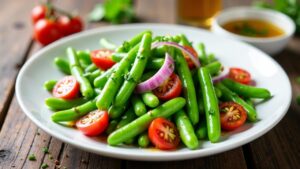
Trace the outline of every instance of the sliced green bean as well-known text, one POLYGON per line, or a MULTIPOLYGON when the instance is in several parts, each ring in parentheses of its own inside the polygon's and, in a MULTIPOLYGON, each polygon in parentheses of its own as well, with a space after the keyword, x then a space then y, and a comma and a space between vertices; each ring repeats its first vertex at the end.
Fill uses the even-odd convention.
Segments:
POLYGON ((96 70, 90 73, 88 73, 86 77, 89 79, 90 83, 93 83, 95 79, 101 75, 102 71, 99 69, 96 70))
POLYGON ((195 88, 191 73, 189 69, 188 65, 185 59, 182 55, 181 53, 177 53, 176 61, 177 61, 176 65, 176 69, 178 73, 182 83, 183 88, 183 92, 184 96, 185 97, 187 102, 186 107, 187 113, 193 125, 197 124, 199 120, 199 115, 197 101, 195 88))
POLYGON ((85 68, 85 72, 92 72, 98 69, 98 67, 94 64, 93 63, 91 64, 87 67, 85 68))
POLYGON ((131 103, 133 107, 134 111, 137 116, 140 116, 146 113, 147 111, 145 104, 143 102, 139 96, 135 95, 134 94, 131 98, 131 103))
POLYGON ((206 52, 204 43, 199 43, 198 45, 197 43, 196 50, 198 54, 199 60, 200 60, 202 65, 207 65, 209 63, 208 60, 206 52))
POLYGON ((126 57, 127 58, 123 58, 121 62, 119 62, 118 67, 115 68, 112 73, 108 80, 105 84, 103 89, 99 96, 97 101, 96 102, 98 109, 104 110, 108 110, 108 109, 112 103, 112 102, 120 87, 123 81, 123 77, 124 73, 128 70, 130 66, 133 61, 134 60, 139 48, 139 45, 137 45, 133 48, 132 48, 126 57))
POLYGON ((113 145, 113 146, 117 145, 138 135, 145 131, 148 127, 153 119, 160 117, 168 117, 173 114, 182 109, 186 102, 184 98, 178 97, 173 99, 166 102, 158 107, 139 117, 135 120, 110 134, 107 141, 109 145, 113 145))
POLYGON ((96 78, 95 79, 93 83, 95 87, 102 89, 105 85, 109 78, 115 70, 116 66, 117 68, 119 64, 118 63, 116 64, 108 70, 104 72, 99 76, 96 78))
POLYGON ((146 69, 156 69, 156 70, 161 68, 164 62, 164 59, 162 58, 157 58, 149 60, 146 66, 146 69))
POLYGON ((71 121, 76 120, 81 117, 92 111, 97 109, 96 105, 94 100, 90 101, 89 101, 81 105, 74 107, 70 109, 65 110, 56 112, 51 116, 52 120, 52 121, 56 122, 67 121, 71 121))
POLYGON ((52 98, 49 98, 45 99, 45 103, 50 109, 57 110, 62 110, 69 109, 73 107, 81 105, 87 102, 89 100, 83 99, 85 98, 81 98, 70 100, 65 100, 65 99, 50 97, 52 98))
POLYGON ((92 64, 91 58, 90 57, 90 53, 89 51, 79 50, 76 52, 76 56, 77 55, 79 60, 81 64, 81 67, 83 64, 85 68, 86 67, 91 64, 92 64))
POLYGON ((116 49, 116 52, 128 52, 135 46, 140 43, 141 40, 144 34, 148 33, 152 34, 152 32, 148 30, 147 30, 145 31, 144 31, 140 33, 128 41, 125 41, 121 46, 116 49))
POLYGON ((270 94, 269 90, 263 88, 259 88, 252 86, 242 84, 234 81, 230 79, 224 79, 222 82, 225 86, 234 92, 241 96, 249 98, 256 98, 267 99, 271 97, 271 92, 270 94))
POLYGON ((106 130, 107 131, 105 131, 107 135, 111 134, 114 130, 115 131, 117 126, 119 122, 118 119, 113 119, 115 120, 111 120, 109 123, 109 125, 106 130))
POLYGON ((181 110, 175 114, 175 122, 177 127, 179 131, 180 137, 183 143, 190 149, 194 149, 198 148, 199 144, 199 142, 196 135, 192 124, 188 117, 183 110, 181 110))
POLYGON ((221 98, 222 94, 221 90, 217 89, 219 88, 214 88, 217 98, 221 98))
POLYGON ((142 99, 145 104, 146 105, 152 108, 154 108, 158 106, 159 104, 159 99, 151 92, 147 92, 142 94, 142 99))
POLYGON ((217 74, 221 71, 222 65, 219 61, 215 61, 213 62, 212 62, 208 64, 205 66, 209 71, 211 75, 213 75, 217 74))
POLYGON ((115 119, 121 117, 125 110, 127 106, 127 105, 117 107, 119 106, 116 106, 112 105, 109 109, 108 111, 109 115, 109 116, 111 119, 115 119))
POLYGON ((58 69, 64 73, 68 75, 69 75, 71 74, 69 61, 68 61, 65 59, 60 57, 56 57, 54 60, 54 62, 58 69))
POLYGON ((145 132, 141 134, 140 134, 138 138, 138 143, 139 147, 145 148, 149 146, 150 142, 150 140, 148 136, 148 134, 149 133, 145 132))
POLYGON ((202 68, 198 68, 198 76, 200 83, 202 93, 203 97, 204 105, 205 112, 207 125, 208 135, 209 140, 214 143, 218 141, 220 137, 221 133, 220 118, 220 114, 219 110, 218 101, 214 88, 210 74, 207 68, 203 67, 202 68))
POLYGON ((118 47, 117 46, 111 42, 109 41, 105 38, 101 38, 99 42, 102 47, 107 49, 114 50, 118 47))
POLYGON ((227 101, 232 101, 237 103, 244 107, 247 113, 247 119, 252 122, 256 121, 257 119, 257 112, 255 110, 252 106, 248 104, 235 93, 233 92, 229 89, 221 82, 219 83, 217 83, 216 86, 218 88, 222 91, 222 99, 223 99, 227 101))
POLYGON ((46 90, 51 92, 56 84, 57 82, 57 80, 49 80, 43 83, 45 84, 43 86, 45 90, 46 88, 46 90))
POLYGON ((207 138, 208 137, 207 134, 207 128, 206 121, 204 120, 200 122, 199 127, 196 131, 196 134, 199 140, 200 138, 202 140, 207 138))
POLYGON ((125 112, 125 113, 121 118, 121 119, 118 124, 116 128, 117 129, 118 129, 128 124, 134 120, 134 118, 135 120, 137 116, 135 114, 133 109, 131 107, 130 109, 125 112))
POLYGON ((187 39, 186 35, 182 34, 179 35, 181 41, 180 42, 181 45, 186 46, 190 46, 191 48, 192 44, 188 41, 188 37, 187 39))
POLYGON ((113 104, 117 106, 122 106, 125 104, 132 94, 144 71, 149 57, 150 57, 151 46, 152 38, 151 34, 147 33, 143 35, 143 36, 140 47, 135 60, 130 71, 127 75, 123 84, 118 92, 116 96, 113 104))
POLYGON ((111 57, 114 62, 120 62, 123 58, 127 56, 127 53, 123 53, 115 52, 111 57))

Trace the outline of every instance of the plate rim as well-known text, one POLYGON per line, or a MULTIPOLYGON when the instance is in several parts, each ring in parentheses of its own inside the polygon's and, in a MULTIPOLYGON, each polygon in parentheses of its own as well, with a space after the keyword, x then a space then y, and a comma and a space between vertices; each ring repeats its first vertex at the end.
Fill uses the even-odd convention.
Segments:
MULTIPOLYGON (((126 24, 118 26, 115 25, 102 27, 84 31, 70 36, 62 39, 51 44, 43 48, 31 56, 22 67, 18 74, 15 88, 17 100, 22 110, 31 121, 40 128, 48 134, 62 141, 85 151, 92 152, 101 155, 115 158, 131 160, 148 161, 170 161, 190 159, 212 155, 227 151, 241 146, 250 142, 260 137, 272 129, 276 125, 280 122, 287 112, 290 106, 292 98, 292 91, 291 84, 286 72, 284 70, 272 57, 258 49, 246 43, 231 39, 229 39, 213 34, 206 30, 201 29, 192 27, 173 24, 142 23, 138 24, 126 24), (37 120, 32 114, 26 107, 25 104, 21 98, 20 90, 21 90, 20 83, 24 73, 30 65, 38 56, 56 46, 58 46, 74 39, 79 39, 82 37, 89 36, 90 34, 101 33, 108 31, 114 31, 120 29, 122 30, 127 29, 136 29, 137 27, 162 28, 166 27, 171 29, 185 29, 189 30, 206 32, 211 34, 211 35, 227 41, 232 41, 236 43, 240 43, 259 52, 269 58, 271 62, 277 66, 283 73, 283 78, 285 78, 289 88, 287 95, 288 95, 288 104, 283 108, 283 112, 273 123, 263 130, 257 133, 252 137, 247 139, 239 140, 230 144, 225 147, 217 149, 213 146, 208 148, 202 149, 202 151, 193 150, 184 152, 168 152, 160 154, 152 153, 154 154, 138 155, 132 154, 131 152, 127 151, 118 152, 118 153, 107 150, 96 150, 88 146, 81 145, 80 143, 71 140, 67 137, 62 134, 57 133, 52 131, 37 120)), ((107 147, 112 148, 121 148, 119 147, 113 147, 107 145, 107 147)))

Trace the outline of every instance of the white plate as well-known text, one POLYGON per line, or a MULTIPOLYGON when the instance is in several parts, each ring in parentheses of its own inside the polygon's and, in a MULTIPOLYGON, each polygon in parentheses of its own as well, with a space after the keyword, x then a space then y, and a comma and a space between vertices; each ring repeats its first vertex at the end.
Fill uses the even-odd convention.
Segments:
POLYGON ((291 86, 286 74, 280 66, 269 56, 257 49, 244 43, 219 37, 201 29, 183 26, 159 24, 135 24, 129 25, 105 27, 87 31, 62 39, 42 49, 31 57, 22 68, 18 76, 16 86, 16 93, 18 101, 22 109, 29 118, 38 126, 51 135, 65 142, 87 151, 93 152, 105 156, 126 159, 152 161, 161 161, 180 160, 206 156, 226 151, 237 147, 247 143, 259 137, 271 129, 280 121, 287 111, 291 101, 291 86), (255 123, 249 123, 237 131, 229 133, 223 134, 220 142, 213 144, 208 141, 201 142, 199 149, 192 151, 186 148, 181 148, 175 151, 162 151, 150 149, 144 149, 133 147, 111 147, 99 139, 86 137, 75 129, 61 126, 54 123, 49 119, 52 112, 48 110, 44 104, 44 99, 51 95, 42 88, 43 84, 46 80, 62 78, 63 74, 56 69, 53 64, 53 58, 60 55, 64 55, 66 47, 71 46, 77 49, 95 49, 99 48, 99 38, 104 37, 115 43, 119 44, 145 29, 149 29, 153 31, 155 35, 160 35, 185 33, 189 39, 195 43, 204 42, 208 51, 216 54, 216 55, 224 65, 241 67, 250 71, 256 81, 258 86, 268 88, 272 93, 275 96, 270 100, 257 106, 259 121, 255 123))

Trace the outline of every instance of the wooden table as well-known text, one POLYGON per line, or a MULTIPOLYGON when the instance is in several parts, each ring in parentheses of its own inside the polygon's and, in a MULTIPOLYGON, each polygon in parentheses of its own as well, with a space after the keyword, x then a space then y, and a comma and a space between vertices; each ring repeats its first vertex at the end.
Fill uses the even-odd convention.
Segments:
MULTIPOLYGON (((300 74, 300 38, 294 37, 285 50, 274 57, 282 66, 288 74, 293 88, 293 102, 287 114, 281 122, 268 133, 252 142, 236 149, 212 156, 185 161, 169 162, 146 162, 128 161, 104 157, 77 149, 50 136, 35 126, 25 115, 20 108, 16 100, 14 86, 16 77, 21 67, 32 54, 43 47, 32 40, 32 28, 29 15, 31 9, 37 1, 20 0, 16 1, 8 0, 0 0, 0 7, 0 99, 0 168, 27 168, 31 169, 38 168, 44 163, 48 164, 50 168, 55 168, 55 163, 48 157, 50 156, 41 151, 43 147, 48 147, 54 159, 59 160, 61 165, 70 169, 77 168, 116 168, 120 169, 149 168, 176 168, 181 169, 204 168, 243 169, 247 168, 252 169, 288 168, 295 169, 300 167, 300 137, 299 133, 300 129, 300 107, 295 104, 295 96, 300 93, 300 86, 295 82, 295 78, 300 74), (28 157, 32 152, 37 156, 37 161, 29 161, 28 157)), ((136 11, 143 22, 175 23, 175 1, 171 0, 136 0, 136 11)), ((64 0, 56 2, 64 9, 77 9, 80 15, 86 19, 88 13, 99 0, 64 0)), ((224 0, 224 7, 251 4, 250 0, 224 0)), ((104 23, 87 24, 87 29, 104 26, 104 23)))

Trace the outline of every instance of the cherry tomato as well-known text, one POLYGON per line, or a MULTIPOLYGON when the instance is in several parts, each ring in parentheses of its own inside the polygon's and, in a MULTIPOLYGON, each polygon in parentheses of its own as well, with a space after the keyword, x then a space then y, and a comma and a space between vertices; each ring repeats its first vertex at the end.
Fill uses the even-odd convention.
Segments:
POLYGON ((248 85, 251 83, 251 76, 249 72, 243 69, 239 68, 230 68, 229 76, 228 77, 233 80, 240 83, 248 85))
POLYGON ((107 111, 98 110, 94 110, 78 120, 76 123, 76 127, 85 135, 90 136, 96 136, 100 134, 105 131, 108 126, 109 122, 109 116, 107 111))
MULTIPOLYGON (((190 56, 183 52, 183 55, 187 62, 190 69, 196 68, 195 67, 195 65, 191 59, 190 56)), ((194 48, 190 46, 184 46, 184 48, 190 52, 194 57, 194 58, 198 59, 198 55, 194 48)))
POLYGON ((62 36, 62 35, 57 24, 54 20, 46 19, 40 19, 34 26, 34 38, 43 45, 46 45, 52 42, 61 38, 62 36))
POLYGON ((165 101, 168 100, 172 99, 179 96, 181 94, 182 88, 182 83, 180 79, 177 75, 173 73, 162 85, 157 88, 153 90, 153 93, 160 99, 165 101))
POLYGON ((66 16, 60 16, 58 19, 58 25, 60 30, 63 34, 65 36, 76 33, 82 31, 83 27, 83 24, 80 18, 81 17, 75 16, 77 17, 70 18, 66 16))
POLYGON ((220 112, 221 122, 221 126, 223 130, 230 131, 235 129, 243 125, 245 122, 247 118, 247 114, 244 108, 240 105, 234 102, 225 102, 220 105, 220 112))
POLYGON ((91 59, 94 64, 99 68, 102 70, 106 70, 112 67, 115 63, 112 59, 111 56, 112 55, 114 51, 107 49, 98 49, 100 50, 95 50, 91 52, 91 59))
POLYGON ((33 23, 36 23, 38 20, 43 19, 46 17, 47 10, 48 10, 46 6, 44 5, 38 5, 34 7, 31 12, 31 18, 33 23))
POLYGON ((75 77, 71 76, 67 76, 57 82, 53 89, 53 96, 58 98, 69 99, 73 99, 77 97, 79 93, 80 87, 80 86, 75 77))
POLYGON ((175 149, 178 145, 180 141, 179 137, 179 133, 177 129, 174 124, 166 119, 162 118, 156 118, 156 119, 152 121, 148 129, 148 135, 152 143, 158 148, 164 150, 168 150, 175 149))

